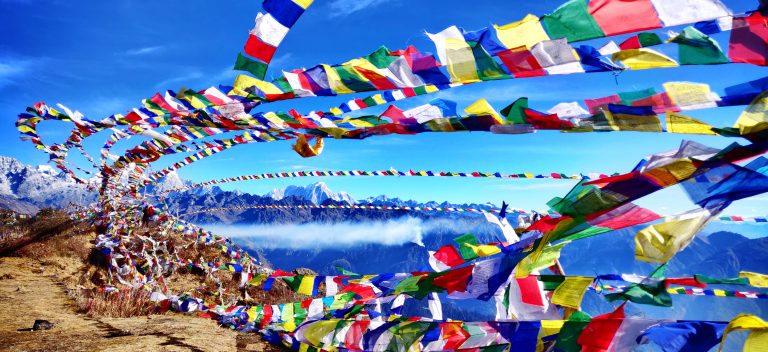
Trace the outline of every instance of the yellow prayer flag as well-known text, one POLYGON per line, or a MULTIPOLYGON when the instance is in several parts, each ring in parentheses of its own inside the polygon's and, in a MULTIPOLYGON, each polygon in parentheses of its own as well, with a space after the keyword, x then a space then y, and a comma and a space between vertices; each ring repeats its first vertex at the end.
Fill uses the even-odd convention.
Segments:
POLYGON ((308 325, 303 326, 299 331, 304 340, 308 342, 314 346, 322 346, 323 344, 322 340, 329 334, 336 330, 336 326, 340 323, 338 319, 331 319, 329 320, 319 320, 315 321, 308 325))
POLYGON ((297 293, 310 296, 312 295, 314 287, 314 283, 316 278, 316 276, 308 275, 302 277, 297 293))
POLYGON ((355 118, 345 118, 345 119, 340 122, 343 123, 348 123, 357 128, 366 128, 373 127, 375 126, 371 123, 363 119, 355 118))
POLYGON ((523 20, 511 23, 501 26, 494 25, 498 39, 509 49, 525 46, 528 50, 539 42, 550 39, 536 15, 528 14, 523 20))
POLYGON ((636 259, 649 262, 658 263, 665 263, 671 259, 676 253, 683 249, 692 241, 695 236, 706 224, 712 216, 706 209, 698 209, 693 211, 675 216, 668 217, 665 222, 657 224, 651 225, 638 232, 635 237, 636 247, 636 259))
POLYGON ((254 286, 258 286, 266 280, 268 276, 267 274, 259 274, 255 276, 251 278, 251 279, 249 282, 250 285, 254 286))
POLYGON ((295 3, 301 7, 306 10, 313 2, 315 0, 291 0, 295 3))
POLYGON ((282 325, 287 331, 291 331, 295 330, 296 326, 295 324, 294 317, 295 316, 293 303, 286 304, 280 305, 281 311, 280 319, 282 323, 282 325))
POLYGON ((595 280, 591 277, 575 276, 569 276, 553 291, 552 303, 562 306, 577 309, 579 309, 585 293, 590 284, 595 280))
POLYGON ((747 278, 749 281, 751 286, 758 287, 768 287, 768 275, 758 273, 743 271, 739 273, 739 278, 747 278))
POLYGON ((756 316, 748 314, 740 314, 731 321, 726 328, 722 338, 718 352, 722 352, 723 344, 728 334, 733 331, 743 330, 747 330, 751 331, 744 344, 743 352, 757 352, 768 351, 768 324, 760 318, 756 316))
POLYGON ((329 134, 333 137, 337 139, 338 139, 342 138, 347 131, 345 129, 337 127, 322 127, 318 129, 329 134))
POLYGON ((328 65, 324 64, 322 66, 324 69, 327 76, 329 82, 330 88, 338 94, 350 94, 355 92, 347 87, 342 81, 337 71, 328 65))
POLYGON ((717 134, 712 131, 712 126, 699 120, 677 113, 669 111, 666 115, 667 131, 670 133, 697 134, 714 135, 717 134))
POLYGON ((316 138, 315 145, 309 145, 306 139, 306 135, 301 134, 297 139, 296 144, 292 145, 292 148, 300 155, 305 158, 312 157, 319 155, 322 153, 324 146, 323 138, 318 136, 316 138))
POLYGON ((765 91, 752 101, 748 107, 741 114, 735 124, 734 127, 739 129, 740 134, 743 135, 759 132, 768 129, 768 91, 765 91))
POLYGON ((562 248, 571 241, 567 241, 558 244, 545 247, 540 253, 533 252, 524 258, 517 266, 515 276, 517 278, 523 278, 529 276, 532 272, 553 266, 560 256, 562 248))
POLYGON ((252 306, 247 310, 248 318, 248 322, 253 322, 256 320, 258 311, 256 306, 252 306))
POLYGON ((236 95, 246 97, 250 94, 246 90, 246 89, 254 87, 269 95, 278 95, 284 93, 280 88, 273 84, 247 75, 238 75, 235 80, 232 91, 229 92, 228 95, 236 95))
POLYGON ((436 118, 427 122, 427 126, 433 131, 440 132, 454 132, 456 131, 454 127, 451 123, 450 118, 436 118))
POLYGON ((538 335, 537 347, 536 351, 544 351, 544 343, 543 339, 549 337, 559 334, 565 322, 564 320, 541 320, 541 328, 538 335))
POLYGON ((377 103, 375 104, 381 105, 386 104, 386 99, 385 101, 381 94, 376 94, 372 96, 372 99, 377 103))
POLYGON ((463 243, 472 249, 474 253, 481 257, 485 257, 493 255, 501 252, 498 246, 494 245, 475 245, 468 243, 463 243))
POLYGON ((469 115, 480 116, 489 115, 494 117, 499 123, 503 123, 503 119, 499 114, 490 104, 486 99, 483 98, 478 100, 463 110, 469 115))
MULTIPOLYGON (((264 114, 263 113, 263 117, 275 125, 275 127, 279 129, 283 129, 288 127, 285 123, 285 121, 279 117, 276 113, 272 112, 268 112, 264 114)), ((268 126, 271 128, 274 126, 268 126)))
POLYGON ((718 98, 711 90, 708 84, 685 82, 665 82, 663 86, 672 103, 681 107, 695 108, 708 106, 715 107, 718 98))
POLYGON ((445 43, 446 57, 448 65, 447 69, 451 77, 451 82, 471 83, 480 81, 477 73, 476 64, 472 50, 465 41, 453 38, 445 38, 445 43))
POLYGON ((638 49, 623 50, 612 55, 612 60, 615 62, 619 62, 625 66, 633 70, 638 70, 654 68, 676 67, 680 65, 673 59, 659 52, 646 48, 642 48, 638 49))

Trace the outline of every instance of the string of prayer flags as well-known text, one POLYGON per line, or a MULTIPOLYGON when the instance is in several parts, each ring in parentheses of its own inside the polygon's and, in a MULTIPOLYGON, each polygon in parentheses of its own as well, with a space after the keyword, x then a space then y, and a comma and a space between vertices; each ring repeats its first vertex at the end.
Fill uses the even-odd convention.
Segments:
POLYGON ((277 48, 289 31, 313 0, 264 0, 262 6, 266 14, 258 13, 254 26, 244 47, 244 51, 248 56, 239 53, 234 69, 249 72, 259 79, 264 79, 268 66, 275 54, 277 48), (253 61, 249 56, 258 59, 253 61))
POLYGON ((617 293, 613 293, 605 295, 606 300, 610 302, 621 299, 640 304, 646 304, 667 307, 672 307, 672 301, 669 292, 667 291, 666 284, 663 279, 665 275, 666 267, 667 266, 663 265, 658 268, 647 278, 638 283, 633 283, 621 292, 617 293))

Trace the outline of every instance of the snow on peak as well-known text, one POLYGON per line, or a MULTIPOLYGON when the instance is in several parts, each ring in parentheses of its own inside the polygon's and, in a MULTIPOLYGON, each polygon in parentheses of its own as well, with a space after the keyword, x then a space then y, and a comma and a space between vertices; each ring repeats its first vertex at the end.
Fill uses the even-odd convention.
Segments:
POLYGON ((349 204, 355 204, 356 200, 346 192, 335 193, 323 182, 318 182, 303 186, 295 186, 291 185, 284 189, 276 188, 264 196, 270 197, 275 200, 280 200, 289 197, 295 197, 309 201, 314 204, 317 205, 321 204, 327 200, 330 199, 337 202, 343 202, 349 204))

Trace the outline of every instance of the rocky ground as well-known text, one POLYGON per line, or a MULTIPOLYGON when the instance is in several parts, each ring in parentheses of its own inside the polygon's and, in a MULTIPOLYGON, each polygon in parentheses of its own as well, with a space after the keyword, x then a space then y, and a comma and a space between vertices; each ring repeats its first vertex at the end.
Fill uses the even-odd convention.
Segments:
MULTIPOLYGON (((45 228, 37 229, 17 238, 23 240, 12 250, 4 250, 0 262, 0 350, 19 351, 97 351, 101 350, 120 351, 272 351, 276 348, 262 341, 256 333, 245 334, 221 327, 213 320, 198 317, 194 314, 147 314, 126 318, 115 318, 85 310, 76 292, 83 288, 83 279, 91 276, 93 271, 87 261, 87 255, 93 234, 86 228, 68 227, 64 219, 54 219, 47 222, 45 228), (46 320, 54 324, 51 329, 31 331, 35 320, 46 320), (69 228, 64 233, 54 234, 49 229, 69 228)), ((6 233, 3 238, 13 237, 6 233)))

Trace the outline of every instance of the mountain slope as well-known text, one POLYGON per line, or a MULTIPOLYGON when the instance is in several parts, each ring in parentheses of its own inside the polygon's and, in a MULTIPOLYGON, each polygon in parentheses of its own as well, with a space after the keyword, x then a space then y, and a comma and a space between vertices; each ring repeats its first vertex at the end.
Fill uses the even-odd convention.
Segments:
POLYGON ((36 167, 26 165, 15 159, 7 157, 0 156, 0 206, 15 211, 28 213, 44 207, 52 207, 61 208, 73 203, 83 205, 93 202, 96 198, 96 193, 88 190, 84 185, 77 184, 70 178, 62 173, 57 172, 49 166, 43 165, 36 167))

